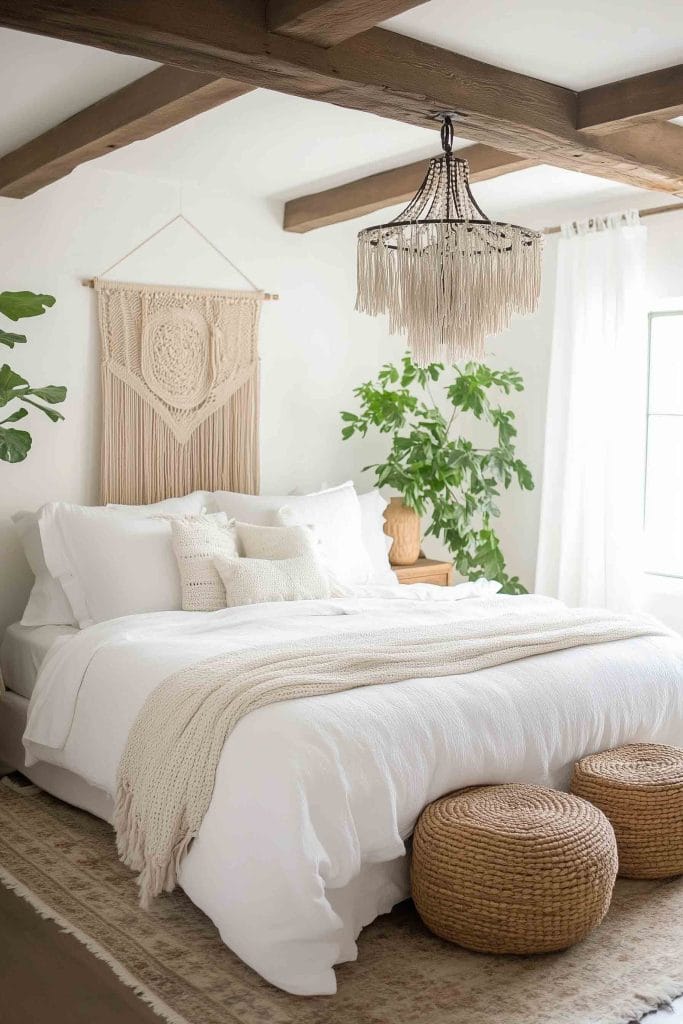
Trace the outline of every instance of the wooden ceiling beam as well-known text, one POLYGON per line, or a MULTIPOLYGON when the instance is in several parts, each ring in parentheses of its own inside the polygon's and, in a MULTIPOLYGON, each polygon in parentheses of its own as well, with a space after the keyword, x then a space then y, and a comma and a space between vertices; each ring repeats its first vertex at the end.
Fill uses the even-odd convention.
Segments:
MULTIPOLYGON (((16 150, 0 158, 0 196, 23 198, 71 172, 76 166, 133 142, 150 137, 197 114, 251 91, 250 86, 212 75, 167 65, 160 68, 84 109, 16 150)), ((273 28, 286 34, 308 38, 321 45, 330 46, 380 21, 417 5, 424 0, 275 0, 268 0, 267 11, 273 28)), ((247 8, 243 0, 237 11, 244 18, 247 8)))
POLYGON ((78 165, 133 142, 150 137, 195 115, 251 91, 248 85, 209 75, 168 66, 161 67, 86 108, 19 148, 0 158, 0 196, 23 198, 69 173, 78 165))
POLYGON ((668 120, 683 115, 683 64, 585 90, 579 93, 578 104, 577 126, 582 132, 602 134, 621 130, 643 122, 655 120, 668 120))
POLYGON ((445 110, 459 112, 458 132, 468 138, 523 157, 647 188, 677 193, 683 191, 683 153, 673 164, 652 151, 641 161, 616 141, 606 144, 576 130, 578 98, 572 91, 477 61, 383 29, 372 29, 329 49, 267 31, 257 16, 245 19, 236 0, 112 0, 98 6, 90 0, 0 0, 0 25, 81 42, 275 90, 361 110, 413 124, 435 127, 434 114, 445 110))
MULTIPOLYGON (((430 161, 422 160, 386 171, 370 175, 330 189, 291 200, 285 204, 283 229, 291 232, 302 233, 321 227, 353 219, 398 204, 408 202, 414 195, 424 178, 430 161)), ((470 168, 470 181, 475 182, 486 180, 534 165, 533 161, 478 144, 457 151, 455 155, 467 158, 470 168)))
POLYGON ((266 0, 267 24, 270 30, 285 35, 302 38, 324 47, 330 47, 367 30, 385 20, 422 4, 425 0, 266 0))
MULTIPOLYGON (((592 137, 595 144, 611 152, 616 144, 620 153, 627 154, 633 161, 645 163, 656 154, 658 165, 671 167, 672 173, 677 173, 683 158, 683 127, 667 121, 654 121, 634 124, 608 134, 592 137)), ((675 194, 683 194, 683 189, 678 189, 675 194)))

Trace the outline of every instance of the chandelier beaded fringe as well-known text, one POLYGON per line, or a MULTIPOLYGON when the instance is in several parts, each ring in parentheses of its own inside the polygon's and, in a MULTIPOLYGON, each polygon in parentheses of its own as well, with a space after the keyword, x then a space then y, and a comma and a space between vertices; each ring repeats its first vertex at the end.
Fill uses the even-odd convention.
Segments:
POLYGON ((442 130, 443 155, 432 159, 426 176, 415 197, 394 221, 364 229, 358 236, 358 285, 356 310, 375 316, 388 313, 390 334, 405 334, 416 361, 422 365, 434 360, 482 359, 486 336, 501 333, 509 324, 513 313, 528 314, 536 310, 540 289, 543 235, 520 226, 489 221, 470 192, 468 163, 452 154, 453 129, 450 119, 446 116, 442 130))

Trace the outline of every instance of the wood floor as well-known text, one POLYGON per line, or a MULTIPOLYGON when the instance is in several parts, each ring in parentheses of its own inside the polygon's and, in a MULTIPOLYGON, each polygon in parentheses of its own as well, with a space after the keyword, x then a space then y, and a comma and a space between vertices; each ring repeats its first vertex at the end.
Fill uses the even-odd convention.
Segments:
POLYGON ((0 1024, 160 1024, 161 1019, 130 990, 118 980, 106 963, 97 959, 74 937, 61 931, 53 922, 42 919, 27 902, 0 885, 0 1024))
MULTIPOLYGON (((42 919, 26 901, 16 896, 0 884, 0 1024, 160 1024, 161 1019, 116 978, 108 966, 90 954, 84 946, 70 935, 63 932, 52 922, 42 919)), ((674 1012, 663 1010, 643 1018, 648 1024, 683 1024, 683 998, 674 1003, 674 1012)), ((465 1015, 460 1022, 453 1017, 452 1024, 467 1024, 465 1015)))

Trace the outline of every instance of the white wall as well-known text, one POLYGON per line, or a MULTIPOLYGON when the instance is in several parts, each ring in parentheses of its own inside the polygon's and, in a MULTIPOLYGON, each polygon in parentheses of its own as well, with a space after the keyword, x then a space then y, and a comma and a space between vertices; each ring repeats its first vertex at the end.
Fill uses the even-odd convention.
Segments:
MULTIPOLYGON (((0 287, 7 290, 29 289, 54 294, 58 303, 42 317, 20 322, 29 344, 0 352, 0 356, 34 384, 66 384, 65 421, 54 426, 38 412, 25 421, 34 436, 33 448, 25 462, 13 466, 0 461, 0 628, 21 615, 31 580, 8 517, 19 508, 34 509, 49 499, 96 504, 98 497, 99 421, 99 351, 94 292, 81 286, 80 280, 102 271, 178 211, 178 188, 171 182, 83 167, 63 181, 24 201, 0 200, 0 287)), ((262 365, 261 437, 263 491, 288 491, 297 486, 315 490, 323 480, 337 482, 352 477, 360 484, 360 467, 372 459, 372 444, 341 443, 339 410, 352 404, 352 388, 398 350, 380 322, 354 313, 355 223, 307 235, 286 234, 281 228, 281 205, 237 195, 184 188, 184 210, 261 288, 281 295, 279 303, 264 303, 260 342, 262 365)), ((208 247, 181 225, 175 225, 109 275, 139 281, 231 287, 247 287, 208 247)))
MULTIPOLYGON (((8 519, 14 511, 57 499, 88 503, 97 502, 99 445, 99 354, 94 293, 80 286, 80 279, 102 271, 178 211, 179 193, 175 182, 86 166, 26 201, 0 200, 2 288, 46 291, 57 296, 57 305, 42 317, 22 322, 30 343, 0 355, 34 384, 67 384, 66 422, 54 426, 37 412, 28 420, 35 444, 25 463, 0 466, 0 627, 19 617, 29 588, 29 573, 8 519)), ((261 422, 262 490, 282 492, 353 478, 361 488, 372 482, 360 469, 383 452, 387 439, 340 441, 339 410, 353 406, 352 387, 374 375, 383 361, 401 356, 401 341, 387 337, 385 322, 354 313, 356 234, 363 220, 304 235, 287 234, 281 230, 281 204, 233 191, 219 192, 184 186, 182 203, 186 214, 264 289, 281 294, 281 302, 264 304, 261 331, 262 385, 261 422)), ((546 390, 552 324, 556 235, 547 244, 541 304, 535 316, 516 320, 509 330, 489 344, 489 359, 498 366, 515 366, 525 378, 526 392, 510 399, 518 417, 518 453, 529 465, 538 485, 532 494, 514 489, 503 495, 498 528, 509 567, 529 588, 533 584, 540 494, 546 390)), ((111 276, 141 281, 241 288, 243 282, 208 248, 178 224, 123 263, 111 276)), ((657 296, 683 295, 683 215, 649 219, 651 291, 657 296)), ((554 222, 557 211, 515 211, 515 220, 537 224, 554 222)), ((439 554, 438 545, 427 540, 426 553, 439 554)), ((588 211, 585 200, 572 216, 588 211)))
MULTIPOLYGON (((525 390, 507 397, 500 392, 499 404, 514 411, 518 435, 516 439, 517 455, 530 467, 535 483, 535 490, 523 491, 516 485, 501 493, 499 504, 501 515, 494 523, 510 575, 517 575, 529 591, 533 588, 539 518, 545 420, 545 411, 554 301, 556 250, 555 240, 552 235, 545 249, 541 294, 538 309, 533 316, 515 318, 510 328, 487 343, 486 362, 500 369, 514 368, 522 374, 525 390)), ((492 443, 494 435, 491 429, 480 429, 469 423, 462 432, 484 446, 492 443)), ((430 537, 424 543, 425 553, 434 557, 447 556, 446 549, 430 537)))

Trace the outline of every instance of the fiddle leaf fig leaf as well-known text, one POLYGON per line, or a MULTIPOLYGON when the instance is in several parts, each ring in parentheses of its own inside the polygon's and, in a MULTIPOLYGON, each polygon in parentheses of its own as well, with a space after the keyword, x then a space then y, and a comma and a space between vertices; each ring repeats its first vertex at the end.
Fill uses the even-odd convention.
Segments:
MULTIPOLYGON (((64 419, 62 413, 50 407, 65 401, 67 390, 64 386, 50 385, 33 388, 26 379, 6 364, 0 366, 0 409, 12 402, 22 403, 0 421, 0 460, 11 463, 21 462, 27 457, 32 445, 31 435, 28 431, 15 429, 4 425, 21 421, 30 415, 29 406, 39 410, 54 423, 64 419)), ((0 312, 13 321, 42 314, 56 302, 53 296, 26 291, 0 292, 0 312)), ((27 344, 26 335, 0 330, 0 344, 12 349, 18 344, 27 344)))
POLYGON ((38 294, 28 291, 20 291, 16 292, 0 292, 0 313, 4 314, 7 318, 15 322, 19 319, 41 315, 49 308, 53 306, 56 300, 52 295, 38 294))
POLYGON ((28 454, 32 444, 32 440, 31 436, 28 432, 11 428, 0 427, 0 460, 12 463, 16 463, 24 460, 28 454))
POLYGON ((0 425, 12 422, 16 422, 21 419, 25 418, 28 414, 28 410, 20 407, 13 413, 7 417, 0 421, 0 425))
POLYGON ((23 344, 27 342, 26 336, 15 333, 7 332, 3 330, 0 330, 0 343, 12 349, 17 344, 23 344))
POLYGON ((51 404, 58 404, 64 401, 66 397, 67 391, 66 387, 62 386, 48 385, 48 386, 37 388, 30 388, 27 393, 51 404))
POLYGON ((42 405, 25 396, 22 396, 22 401, 44 412, 53 423, 64 419, 64 415, 55 410, 42 405))
POLYGON ((18 397, 28 389, 28 381, 10 368, 8 364, 4 364, 0 369, 0 407, 4 406, 11 400, 18 397))

